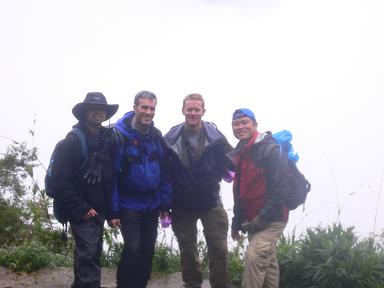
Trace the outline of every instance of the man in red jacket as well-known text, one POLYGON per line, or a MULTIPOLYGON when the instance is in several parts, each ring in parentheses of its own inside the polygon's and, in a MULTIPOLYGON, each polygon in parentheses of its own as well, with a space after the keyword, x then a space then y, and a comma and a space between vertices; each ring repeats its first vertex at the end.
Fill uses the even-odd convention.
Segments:
POLYGON ((234 136, 240 140, 235 149, 230 156, 235 165, 236 175, 234 185, 234 216, 232 222, 232 237, 235 241, 240 239, 239 231, 248 232, 249 244, 246 251, 245 260, 245 269, 243 277, 243 285, 247 288, 274 288, 279 287, 279 268, 276 255, 276 243, 286 225, 288 217, 288 209, 283 205, 288 189, 288 160, 285 154, 281 153, 280 147, 275 142, 270 132, 262 133, 258 132, 256 120, 253 111, 241 107, 233 113, 232 126, 234 136))

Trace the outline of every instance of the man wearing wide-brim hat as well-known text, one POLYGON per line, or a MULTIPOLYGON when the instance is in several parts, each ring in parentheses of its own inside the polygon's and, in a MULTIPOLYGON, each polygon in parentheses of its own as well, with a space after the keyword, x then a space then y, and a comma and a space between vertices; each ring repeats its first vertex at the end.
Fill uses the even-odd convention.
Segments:
POLYGON ((105 97, 102 93, 98 92, 91 92, 86 95, 86 97, 83 102, 77 104, 73 107, 72 112, 75 117, 80 121, 86 120, 84 118, 84 117, 87 110, 94 108, 100 108, 100 109, 105 111, 106 113, 106 120, 110 119, 117 111, 119 106, 118 104, 107 104, 106 98, 105 97))
POLYGON ((75 105, 72 110, 73 115, 77 118, 78 122, 67 135, 63 143, 63 147, 56 159, 57 164, 53 180, 58 195, 56 200, 60 202, 69 221, 75 242, 74 269, 74 281, 71 288, 90 287, 100 287, 100 258, 102 250, 102 241, 104 221, 110 219, 113 182, 112 154, 114 150, 114 138, 111 128, 102 127, 102 123, 112 117, 117 112, 118 104, 108 104, 104 95, 99 92, 91 92, 86 95, 84 101, 75 105))

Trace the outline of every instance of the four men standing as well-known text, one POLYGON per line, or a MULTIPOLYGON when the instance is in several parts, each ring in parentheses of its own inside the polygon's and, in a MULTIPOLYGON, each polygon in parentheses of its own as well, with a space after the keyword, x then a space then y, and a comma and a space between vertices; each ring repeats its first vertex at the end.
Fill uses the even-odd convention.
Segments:
POLYGON ((135 97, 132 111, 125 114, 115 125, 114 130, 100 126, 117 111, 118 105, 108 105, 102 93, 88 93, 84 101, 73 108, 73 113, 80 122, 74 127, 84 132, 88 153, 86 165, 81 164, 82 140, 74 133, 69 133, 65 139, 64 152, 58 158, 59 167, 55 174, 56 189, 70 222, 76 245, 73 288, 88 287, 100 287, 100 259, 102 248, 102 233, 105 218, 112 227, 120 227, 124 242, 124 246, 117 272, 117 288, 145 288, 150 277, 157 234, 158 218, 168 218, 172 208, 172 227, 179 244, 184 287, 196 288, 202 286, 202 273, 197 244, 197 220, 201 221, 208 250, 210 284, 214 288, 229 288, 227 235, 228 219, 219 193, 221 180, 231 170, 236 172, 234 187, 234 216, 232 224, 232 239, 240 240, 239 231, 248 232, 249 244, 246 252, 243 285, 247 287, 279 288, 279 271, 276 255, 276 243, 286 224, 289 212, 283 205, 287 190, 288 161, 269 133, 258 133, 254 113, 248 109, 238 109, 233 113, 232 124, 234 136, 240 140, 235 151, 215 124, 201 120, 205 113, 204 100, 200 94, 191 94, 184 97, 182 109, 185 121, 171 128, 164 138, 153 123, 157 102, 156 95, 148 91, 141 91, 135 97))

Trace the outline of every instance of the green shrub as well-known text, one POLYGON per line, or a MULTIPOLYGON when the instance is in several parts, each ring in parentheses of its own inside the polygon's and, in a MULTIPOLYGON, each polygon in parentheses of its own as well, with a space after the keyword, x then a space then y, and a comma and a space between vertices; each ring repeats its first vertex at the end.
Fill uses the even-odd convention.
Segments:
POLYGON ((305 264, 299 250, 299 242, 295 240, 295 235, 288 238, 282 235, 279 240, 277 248, 277 255, 280 268, 280 279, 281 287, 290 288, 297 288, 301 287, 302 275, 303 271, 302 268, 305 264))
POLYGON ((107 250, 103 250, 102 252, 101 261, 101 266, 106 267, 112 267, 117 266, 118 263, 120 259, 122 250, 123 250, 123 243, 118 241, 117 236, 118 238, 118 229, 112 228, 105 228, 104 231, 104 238, 105 242, 107 245, 107 250))
POLYGON ((4 245, 18 243, 22 241, 27 233, 27 227, 24 223, 22 219, 23 219, 23 212, 21 208, 10 204, 10 203, 0 198, 0 248, 4 245))
POLYGON ((40 243, 35 241, 26 242, 18 246, 14 246, 6 247, 0 249, 0 265, 7 267, 14 271, 21 271, 30 272, 35 271, 41 268, 49 266, 68 266, 72 264, 72 260, 68 257, 66 257, 60 254, 55 254, 49 251, 45 246, 40 243))
MULTIPOLYGON (((63 241, 60 229, 56 228, 52 222, 52 216, 48 212, 52 202, 45 194, 44 190, 39 187, 38 182, 34 177, 34 168, 42 168, 40 160, 37 157, 38 153, 36 148, 28 148, 27 143, 19 143, 12 140, 13 144, 7 149, 6 153, 1 153, 0 158, 0 249, 1 264, 17 270, 32 270, 38 267, 46 265, 50 256, 49 263, 57 263, 63 265, 71 261, 69 257, 57 255, 55 253, 67 255, 73 251, 73 241, 63 241), (38 257, 32 257, 33 253, 38 253, 38 257)), ((29 131, 33 137, 33 131, 29 131)))
POLYGON ((244 254, 243 250, 244 250, 243 244, 244 243, 240 242, 229 252, 229 276, 232 284, 239 285, 241 284, 242 277, 244 270, 244 254))
POLYGON ((286 288, 290 287, 301 288, 315 287, 322 288, 375 288, 384 287, 383 275, 384 269, 384 256, 382 248, 373 237, 359 241, 354 232, 352 227, 344 229, 340 224, 335 224, 326 228, 319 227, 308 229, 301 239, 297 241, 289 241, 283 237, 280 242, 278 254, 281 274, 281 287, 286 288))
POLYGON ((181 271, 180 258, 179 252, 166 244, 162 243, 157 243, 155 247, 155 253, 154 255, 152 268, 153 272, 164 273, 171 273, 179 271, 181 271))
POLYGON ((113 267, 117 266, 121 256, 121 253, 123 249, 123 243, 117 243, 117 242, 110 245, 107 245, 107 250, 103 250, 102 252, 101 259, 101 266, 104 267, 113 267))
POLYGON ((198 253, 201 265, 202 272, 203 278, 208 278, 209 272, 209 264, 208 249, 204 239, 200 239, 197 244, 198 253))

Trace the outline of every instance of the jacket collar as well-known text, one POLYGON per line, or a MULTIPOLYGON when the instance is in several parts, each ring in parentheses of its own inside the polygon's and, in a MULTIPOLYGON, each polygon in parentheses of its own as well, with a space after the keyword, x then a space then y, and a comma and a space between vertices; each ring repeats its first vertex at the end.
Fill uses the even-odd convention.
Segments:
MULTIPOLYGON (((137 133, 140 134, 138 131, 132 128, 132 120, 135 115, 135 112, 133 111, 129 111, 131 112, 127 112, 123 117, 118 120, 115 126, 122 134, 128 137, 133 133, 137 133)), ((152 133, 151 132, 154 128, 154 123, 153 120, 149 127, 149 131, 148 135, 152 133)), ((147 134, 143 135, 146 136, 147 134)))
MULTIPOLYGON (((220 140, 224 137, 218 130, 215 124, 214 124, 210 122, 202 121, 202 129, 204 129, 206 134, 208 143, 210 144, 220 140)), ((165 135, 164 139, 168 146, 170 146, 174 145, 177 140, 181 135, 182 130, 184 127, 184 122, 182 123, 177 125, 171 128, 169 132, 165 135)))

